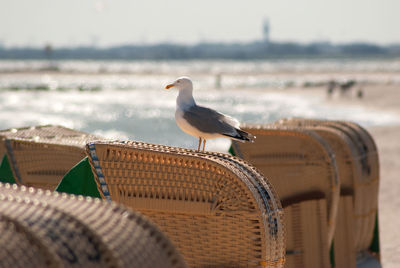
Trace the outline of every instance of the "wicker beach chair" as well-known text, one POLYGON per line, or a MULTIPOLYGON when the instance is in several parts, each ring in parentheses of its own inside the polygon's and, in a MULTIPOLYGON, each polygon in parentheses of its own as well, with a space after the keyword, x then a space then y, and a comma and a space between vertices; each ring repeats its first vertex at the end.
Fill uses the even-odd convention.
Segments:
POLYGON ((285 225, 287 233, 287 247, 286 267, 313 267, 317 268, 330 267, 329 252, 335 229, 336 215, 339 203, 340 182, 338 178, 336 162, 332 151, 328 144, 318 134, 310 130, 301 130, 288 127, 276 126, 247 125, 242 128, 258 137, 254 144, 233 142, 232 146, 235 154, 256 166, 273 184, 281 200, 285 215, 285 225))
POLYGON ((11 129, 0 131, 1 149, 0 154, 6 152, 16 183, 22 185, 38 187, 51 190, 54 190, 62 178, 72 167, 86 156, 84 148, 87 142, 94 139, 100 139, 99 137, 71 129, 59 126, 45 125, 47 126, 40 126, 15 129, 11 129))
POLYGON ((374 140, 368 131, 367 131, 359 125, 352 122, 347 122, 339 121, 338 123, 351 129, 354 137, 358 142, 361 154, 358 156, 364 165, 362 174, 363 182, 357 185, 364 194, 362 199, 356 201, 357 203, 366 205, 362 209, 354 211, 356 220, 361 227, 360 233, 356 238, 356 249, 359 254, 357 262, 360 263, 367 258, 369 258, 368 249, 372 249, 376 258, 380 259, 379 248, 378 214, 378 200, 380 172, 379 169, 379 160, 378 151, 374 140), (373 244, 371 247, 371 240, 373 244))
MULTIPOLYGON (((277 121, 278 124, 290 125, 309 129, 313 129, 325 138, 329 140, 335 151, 342 183, 346 188, 342 187, 343 196, 347 195, 347 193, 352 192, 353 198, 352 202, 353 208, 348 205, 343 205, 348 208, 339 214, 339 218, 337 232, 335 240, 335 263, 343 264, 350 263, 350 255, 353 259, 357 255, 357 263, 365 262, 365 258, 369 257, 368 251, 371 245, 373 239, 377 221, 378 192, 379 188, 379 162, 377 150, 374 140, 366 130, 354 122, 318 120, 313 120, 297 118, 290 118, 277 121), (336 143, 330 138, 322 133, 328 129, 337 136, 337 141, 345 141, 343 145, 336 143), (351 166, 354 174, 345 171, 350 171, 351 166), (349 227, 349 231, 344 229, 349 227), (347 149, 348 153, 343 152, 347 149)), ((379 258, 379 252, 374 252, 378 260, 379 258)), ((341 203, 346 202, 341 197, 341 203)), ((380 238, 375 237, 376 241, 380 238)), ((353 267, 356 265, 346 266, 353 267)), ((375 243, 379 244, 379 240, 375 243)))
POLYGON ((0 184, 0 267, 134 267, 141 268, 166 267, 175 268, 186 267, 183 259, 167 237, 151 222, 145 217, 122 206, 96 199, 86 199, 80 196, 53 193, 37 189, 0 184))
POLYGON ((190 267, 283 267, 285 251, 284 246, 283 214, 279 200, 269 182, 253 167, 238 158, 223 154, 199 152, 172 147, 135 142, 95 142, 88 144, 87 149, 92 169, 102 197, 120 202, 148 216, 165 232, 180 251, 190 267))
MULTIPOLYGON (((334 249, 335 265, 342 268, 351 267, 356 267, 356 252, 354 240, 354 234, 353 229, 355 228, 353 202, 354 204, 354 187, 355 179, 361 171, 361 166, 357 160, 357 149, 351 140, 343 132, 338 129, 332 128, 328 126, 309 126, 305 128, 316 132, 328 143, 334 152, 338 169, 338 174, 340 178, 341 185, 340 190, 341 195, 340 198, 334 238, 334 249)), ((300 127, 298 123, 285 120, 283 120, 278 123, 285 125, 300 127)))

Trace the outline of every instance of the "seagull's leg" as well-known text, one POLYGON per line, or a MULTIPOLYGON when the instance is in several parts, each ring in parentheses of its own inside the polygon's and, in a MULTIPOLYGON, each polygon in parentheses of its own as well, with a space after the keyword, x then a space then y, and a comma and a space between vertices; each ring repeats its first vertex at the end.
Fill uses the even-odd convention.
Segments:
POLYGON ((203 139, 203 153, 205 150, 206 139, 203 139))
POLYGON ((202 139, 203 138, 199 137, 198 150, 199 151, 200 151, 201 143, 202 139))

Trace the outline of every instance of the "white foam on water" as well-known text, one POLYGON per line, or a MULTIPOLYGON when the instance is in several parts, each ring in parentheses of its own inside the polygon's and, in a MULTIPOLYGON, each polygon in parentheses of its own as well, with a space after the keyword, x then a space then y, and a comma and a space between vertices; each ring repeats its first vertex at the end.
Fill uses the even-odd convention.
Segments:
POLYGON ((93 134, 98 136, 113 140, 129 140, 129 135, 126 133, 122 131, 120 131, 116 129, 113 129, 105 130, 98 129, 94 131, 93 134))
POLYGON ((385 58, 379 59, 350 59, 285 59, 250 61, 222 60, 184 60, 162 61, 158 60, 138 61, 126 61, 118 60, 114 61, 88 60, 53 60, 50 62, 46 60, 0 60, 0 72, 10 72, 14 71, 23 72, 46 70, 50 67, 55 67, 59 72, 80 73, 119 73, 142 74, 187 74, 189 69, 191 74, 211 73, 214 74, 222 73, 235 74, 256 74, 270 72, 332 72, 347 72, 351 71, 364 72, 371 72, 400 71, 400 60, 395 58, 389 59, 385 58))
MULTIPOLYGON (((110 90, 95 92, 64 91, 59 92, 51 91, 38 92, 30 91, 0 91, 0 129, 23 127, 29 125, 56 124, 85 131, 109 138, 116 139, 131 139, 153 143, 192 148, 197 148, 198 140, 184 133, 177 127, 174 119, 176 91, 159 89, 143 89, 139 90, 110 90)), ((234 90, 196 90, 195 94, 198 104, 207 106, 237 118, 242 122, 261 123, 269 123, 284 117, 299 117, 344 120, 354 121, 364 126, 392 124, 400 124, 400 120, 396 115, 377 110, 372 110, 357 106, 341 106, 326 104, 322 98, 260 90, 236 89, 234 90)), ((217 139, 207 141, 207 149, 217 151, 227 151, 230 143, 228 139, 217 139)))
POLYGON ((210 88, 221 87, 226 89, 257 88, 284 88, 294 86, 298 87, 325 84, 332 79, 339 82, 354 80, 361 84, 400 84, 400 59, 391 59, 299 59, 248 61, 220 60, 159 61, 122 61, 60 60, 51 62, 43 60, 0 60, 0 90, 21 90, 25 89, 38 90, 78 90, 151 89, 159 89, 167 83, 182 75, 190 75, 200 88, 210 88))

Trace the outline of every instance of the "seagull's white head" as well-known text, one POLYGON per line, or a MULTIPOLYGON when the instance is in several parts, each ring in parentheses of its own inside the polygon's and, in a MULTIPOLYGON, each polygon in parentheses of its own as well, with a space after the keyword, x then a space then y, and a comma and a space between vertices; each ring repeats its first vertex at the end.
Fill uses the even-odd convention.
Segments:
POLYGON ((170 89, 171 87, 175 87, 180 90, 190 90, 190 92, 193 88, 193 85, 191 79, 188 77, 180 77, 174 82, 173 83, 166 86, 165 89, 170 89))

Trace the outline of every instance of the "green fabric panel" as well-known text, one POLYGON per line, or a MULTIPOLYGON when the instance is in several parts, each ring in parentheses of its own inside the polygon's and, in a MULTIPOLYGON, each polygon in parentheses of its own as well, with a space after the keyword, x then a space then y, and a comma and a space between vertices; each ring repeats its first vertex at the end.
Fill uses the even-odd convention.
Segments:
POLYGON ((232 156, 236 156, 235 152, 233 148, 232 143, 228 151, 232 156))
POLYGON ((332 242, 330 250, 330 259, 331 267, 334 268, 335 266, 335 259, 334 246, 334 242, 332 242))
POLYGON ((380 249, 379 240, 379 233, 378 218, 378 214, 377 212, 376 218, 374 230, 374 234, 372 242, 369 249, 370 249, 370 251, 377 253, 379 253, 380 249))
POLYGON ((3 155, 2 160, 0 166, 0 182, 6 183, 10 183, 12 184, 16 183, 9 163, 8 158, 6 154, 3 155))
POLYGON ((85 157, 85 158, 72 168, 63 178, 60 183, 57 187, 55 191, 68 193, 71 194, 81 195, 93 197, 101 198, 99 193, 97 187, 91 168, 88 158, 89 157, 85 157))

